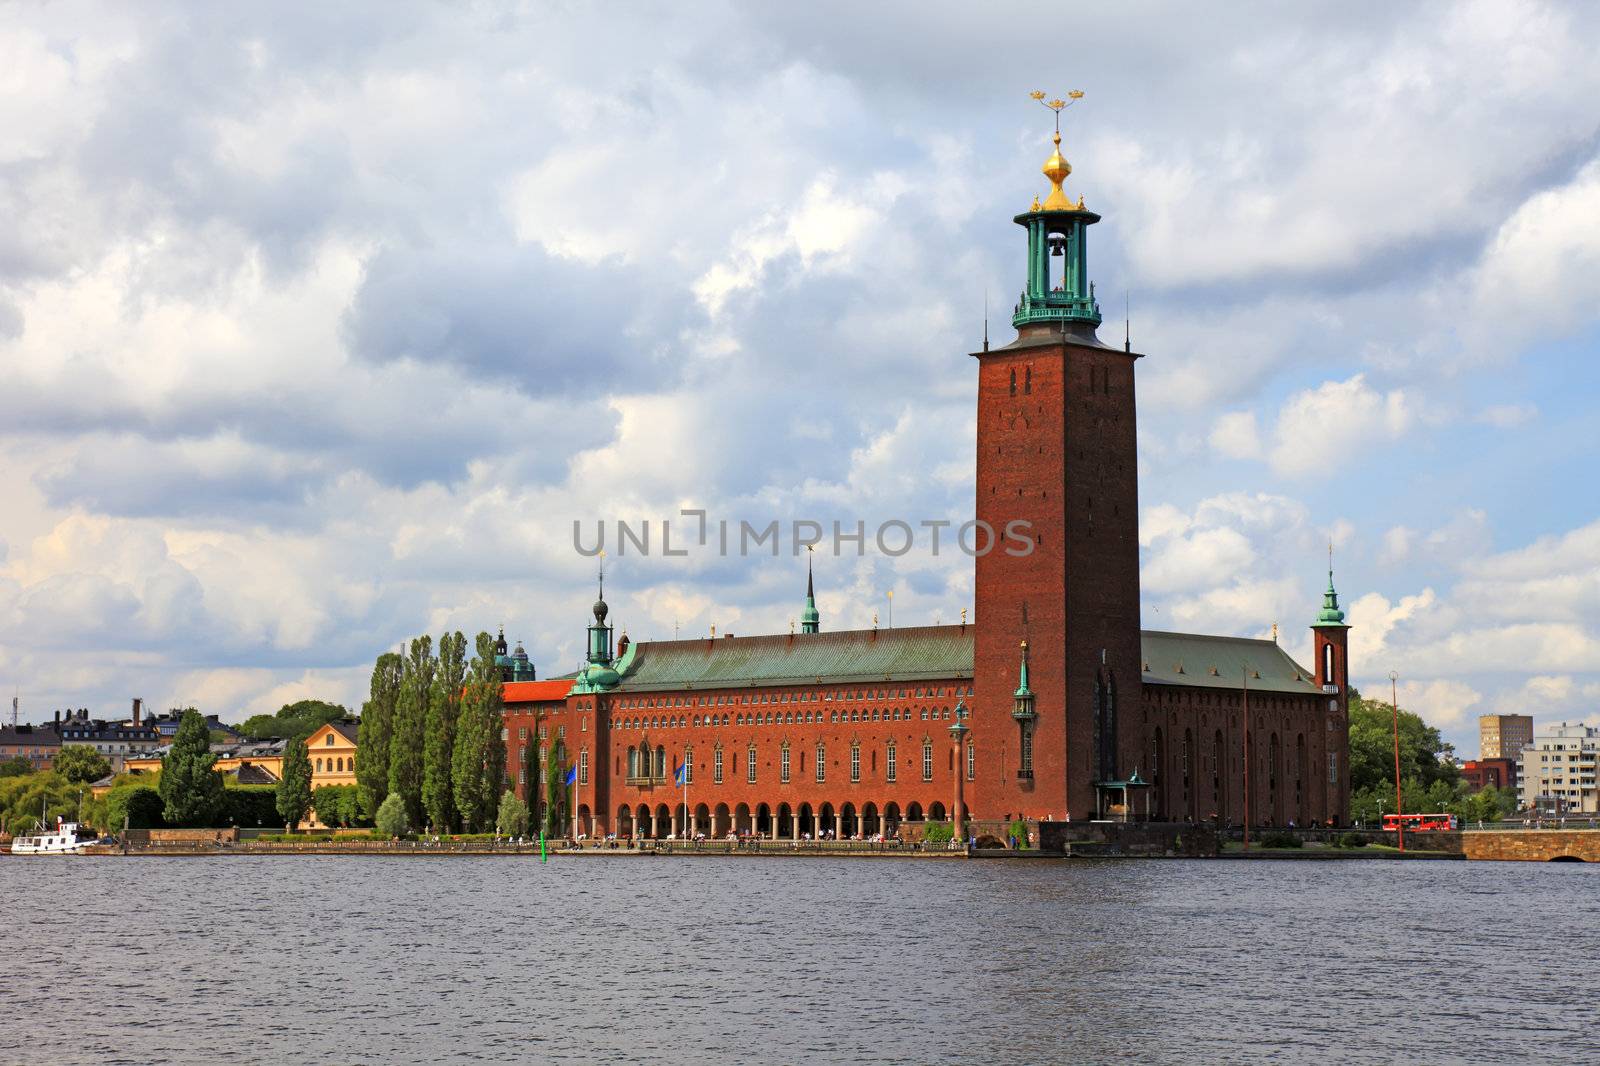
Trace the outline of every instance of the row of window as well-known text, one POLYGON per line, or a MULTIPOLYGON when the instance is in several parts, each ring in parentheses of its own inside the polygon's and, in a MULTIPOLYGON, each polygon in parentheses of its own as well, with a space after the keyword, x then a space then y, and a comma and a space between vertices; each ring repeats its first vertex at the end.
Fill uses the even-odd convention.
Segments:
POLYGON ((947 707, 922 707, 918 713, 907 707, 823 711, 819 710, 789 711, 743 712, 702 715, 665 715, 634 717, 612 717, 611 729, 662 729, 667 728, 766 725, 831 724, 877 721, 950 720, 952 716, 951 708, 947 707))
MULTIPOLYGON (((328 772, 341 773, 346 771, 347 760, 341 757, 327 759, 319 758, 315 760, 314 767, 316 773, 328 772)), ((348 770, 353 773, 355 760, 352 756, 348 761, 348 770)))
MULTIPOLYGON (((915 688, 889 688, 783 692, 770 692, 735 694, 622 698, 614 705, 619 709, 635 709, 763 704, 813 703, 818 702, 944 698, 945 686, 924 686, 915 688)), ((972 696, 973 690, 969 684, 950 687, 950 696, 972 696)))
MULTIPOLYGON (((626 755, 627 777, 631 779, 646 778, 665 780, 667 773, 667 751, 659 744, 653 751, 643 746, 630 746, 626 755)), ((759 747, 751 742, 743 753, 743 772, 748 783, 758 783, 759 747)), ((885 743, 885 780, 888 784, 896 782, 898 770, 898 744, 893 738, 885 743)), ((794 765, 791 744, 783 742, 779 754, 779 777, 781 783, 791 783, 794 765)), ((921 748, 922 781, 933 781, 934 765, 934 745, 932 739, 924 739, 921 748)), ((849 781, 859 783, 862 779, 862 743, 853 742, 849 752, 849 781)), ((827 754, 825 742, 817 742, 813 764, 815 782, 825 783, 827 779, 827 754)), ((720 744, 714 747, 712 765, 713 783, 724 783, 724 749, 720 744)), ((693 784, 693 747, 686 747, 682 766, 685 784, 693 784)), ((968 781, 975 778, 975 745, 965 745, 965 773, 968 781)), ((739 773, 740 752, 734 752, 735 774, 739 773)), ((586 782, 587 751, 583 755, 583 777, 586 782)), ((804 774, 804 753, 799 756, 799 771, 804 774)), ((876 770, 876 758, 871 769, 876 770)))
MULTIPOLYGON (((578 754, 578 784, 589 784, 589 754, 586 748, 581 748, 578 754)), ((547 748, 541 744, 537 750, 538 782, 542 786, 548 781, 547 748)), ((515 755, 515 761, 518 766, 518 784, 526 784, 526 748, 518 748, 515 755)))

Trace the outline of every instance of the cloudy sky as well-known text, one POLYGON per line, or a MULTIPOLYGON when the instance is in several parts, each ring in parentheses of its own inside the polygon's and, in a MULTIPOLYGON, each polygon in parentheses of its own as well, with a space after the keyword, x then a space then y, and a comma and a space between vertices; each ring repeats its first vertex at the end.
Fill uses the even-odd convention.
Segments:
MULTIPOLYGON (((1600 108, 1600 11, 1496 0, 1444 5, 1230 5, 1191 19, 1155 5, 533 5, 128 5, 12 4, 0 30, 0 681, 34 720, 68 705, 115 713, 133 696, 240 716, 309 695, 358 704, 373 656, 415 632, 504 627, 548 674, 578 663, 594 567, 572 549, 573 519, 656 519, 703 507, 712 519, 963 520, 971 515, 974 364, 987 292, 999 341, 1023 277, 1023 234, 1009 219, 1041 192, 1050 118, 1026 93, 1084 89, 1064 126, 1070 190, 1102 214, 1089 254, 1114 343, 1126 292, 1139 364, 1144 625, 1265 636, 1304 654, 1332 537, 1359 685, 1374 691, 1400 670, 1403 697, 1475 755, 1475 714, 1499 710, 1593 719, 1600 708, 1600 108)), ((785 630, 799 609, 803 561, 696 553, 609 560, 611 615, 635 637, 785 630)), ((951 621, 972 602, 970 559, 923 545, 905 557, 818 556, 824 626, 868 625, 892 586, 897 624, 951 621)))

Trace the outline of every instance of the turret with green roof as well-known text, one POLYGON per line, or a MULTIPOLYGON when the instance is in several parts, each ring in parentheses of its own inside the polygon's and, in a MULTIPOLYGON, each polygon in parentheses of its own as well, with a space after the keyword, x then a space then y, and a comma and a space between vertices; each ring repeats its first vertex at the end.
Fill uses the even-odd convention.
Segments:
POLYGON ((815 600, 813 578, 810 557, 808 548, 808 570, 807 589, 804 608, 801 614, 801 633, 814 634, 820 632, 820 616, 815 600))

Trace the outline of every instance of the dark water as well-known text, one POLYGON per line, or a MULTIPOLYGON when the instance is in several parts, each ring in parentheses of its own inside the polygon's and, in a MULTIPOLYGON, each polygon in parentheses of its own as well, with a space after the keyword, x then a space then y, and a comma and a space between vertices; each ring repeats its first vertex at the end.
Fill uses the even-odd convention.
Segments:
POLYGON ((894 860, 680 859, 551 860, 303 857, 298 858, 0 860, 0 885, 10 906, 0 1061, 21 1063, 288 1062, 369 1063, 462 1061, 692 1063, 813 1062, 1600 1062, 1595 981, 1600 935, 1600 865, 1434 862, 951 862, 894 860))

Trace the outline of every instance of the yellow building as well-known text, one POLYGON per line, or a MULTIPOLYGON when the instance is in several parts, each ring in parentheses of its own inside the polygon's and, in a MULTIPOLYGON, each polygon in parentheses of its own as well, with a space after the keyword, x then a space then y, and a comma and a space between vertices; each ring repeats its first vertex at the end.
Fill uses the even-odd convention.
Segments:
MULTIPOLYGON (((317 788, 328 786, 354 785, 356 781, 355 765, 358 731, 358 722, 342 720, 328 723, 316 730, 307 740, 307 754, 311 764, 312 774, 311 786, 314 794, 317 788)), ((308 827, 313 828, 325 828, 313 808, 308 817, 308 827)))
MULTIPOLYGON (((281 778, 284 744, 281 739, 233 744, 213 744, 210 751, 218 757, 212 769, 221 774, 236 774, 246 771, 245 784, 272 784, 281 778)), ((162 758, 170 744, 148 755, 128 756, 125 761, 124 772, 158 774, 162 767, 162 758)), ((106 789, 100 789, 95 795, 103 794, 106 789)))

